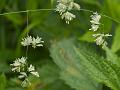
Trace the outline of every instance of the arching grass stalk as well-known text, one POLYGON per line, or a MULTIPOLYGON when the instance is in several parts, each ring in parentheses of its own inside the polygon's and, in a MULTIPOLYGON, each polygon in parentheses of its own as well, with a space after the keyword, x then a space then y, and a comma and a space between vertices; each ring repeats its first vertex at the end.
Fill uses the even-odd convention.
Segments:
MULTIPOLYGON (((28 10, 18 11, 9 12, 1 13, 0 16, 3 16, 12 14, 23 13, 27 13, 29 11, 30 12, 34 12, 47 11, 55 11, 55 9, 36 9, 32 10, 28 10)), ((120 24, 120 21, 113 18, 105 14, 100 14, 100 15, 109 19, 113 21, 115 21, 115 22, 120 24)), ((83 11, 93 13, 94 11, 88 9, 80 8, 79 12, 80 11, 83 11)))

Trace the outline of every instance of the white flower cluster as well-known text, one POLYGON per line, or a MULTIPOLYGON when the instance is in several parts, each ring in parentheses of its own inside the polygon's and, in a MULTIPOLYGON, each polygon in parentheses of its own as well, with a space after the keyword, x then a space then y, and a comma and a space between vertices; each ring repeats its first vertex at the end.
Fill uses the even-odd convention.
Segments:
MULTIPOLYGON (((106 38, 112 36, 111 34, 104 34, 100 33, 98 34, 94 34, 92 35, 95 39, 96 44, 98 45, 102 45, 102 47, 107 46, 107 42, 105 40, 106 38)), ((91 19, 93 20, 90 21, 92 25, 91 24, 91 29, 88 30, 92 30, 94 32, 98 30, 100 24, 99 20, 100 22, 101 16, 102 15, 99 15, 96 11, 95 14, 94 12, 92 16, 91 14, 91 19)))
POLYGON ((29 46, 30 45, 34 48, 39 47, 44 45, 41 44, 45 42, 44 41, 43 42, 41 37, 40 39, 37 35, 37 38, 31 37, 32 36, 27 36, 27 37, 22 39, 21 45, 25 46, 29 46))
POLYGON ((95 14, 94 12, 92 16, 91 14, 91 19, 93 20, 90 21, 92 25, 91 24, 91 29, 88 30, 97 31, 98 30, 100 22, 99 24, 99 22, 101 18, 101 14, 100 16, 96 11, 95 14))
POLYGON ((12 66, 12 70, 13 72, 17 72, 19 74, 18 77, 18 78, 23 80, 22 84, 20 84, 24 87, 25 87, 31 84, 28 78, 29 74, 31 74, 37 77, 39 77, 39 73, 35 71, 35 68, 32 64, 28 65, 27 60, 27 58, 25 57, 21 57, 23 58, 17 58, 14 62, 13 64, 9 64, 12 66))
POLYGON ((104 46, 102 47, 107 46, 107 41, 106 43, 105 38, 112 36, 111 34, 93 34, 93 37, 97 39, 95 39, 97 45, 102 45, 104 46))
POLYGON ((69 22, 75 18, 77 17, 69 11, 71 11, 71 10, 75 9, 76 10, 80 10, 80 5, 74 2, 74 0, 58 0, 57 3, 58 1, 58 5, 56 7, 56 12, 57 10, 60 14, 63 20, 64 18, 67 24, 69 24, 69 22))

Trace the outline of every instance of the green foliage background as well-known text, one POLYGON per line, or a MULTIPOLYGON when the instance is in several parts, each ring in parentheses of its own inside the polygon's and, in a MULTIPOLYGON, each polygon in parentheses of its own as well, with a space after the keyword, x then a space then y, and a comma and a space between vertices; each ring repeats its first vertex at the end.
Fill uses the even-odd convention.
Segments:
MULTIPOLYGON (((83 11, 72 11, 76 14, 77 18, 71 21, 69 25, 65 23, 65 21, 61 19, 60 15, 57 12, 53 11, 42 10, 38 12, 29 12, 29 25, 27 30, 26 23, 26 13, 21 13, 5 15, 0 15, 0 90, 120 90, 120 23, 116 22, 115 21, 120 21, 120 0, 76 0, 74 1, 81 5, 81 8, 88 9, 93 11, 97 11, 102 14, 108 15, 110 17, 115 19, 113 20, 102 16, 101 23, 105 25, 103 30, 102 26, 98 32, 110 33, 114 36, 107 40, 109 44, 108 47, 110 48, 105 48, 105 50, 102 50, 101 47, 95 45, 93 38, 91 37, 92 33, 88 30, 90 27, 90 17, 91 13, 83 11), (20 86, 21 81, 17 78, 15 73, 11 72, 10 64, 18 57, 25 56, 26 48, 20 46, 20 42, 22 38, 26 36, 27 32, 29 32, 29 35, 42 37, 45 42, 43 47, 35 49, 29 47, 28 54, 28 62, 36 66, 38 71, 40 75, 40 78, 35 78, 31 76, 29 78, 32 83, 31 87, 23 88, 20 86)), ((56 0, 0 0, 0 13, 29 10, 42 9, 46 9, 55 8, 56 0)))

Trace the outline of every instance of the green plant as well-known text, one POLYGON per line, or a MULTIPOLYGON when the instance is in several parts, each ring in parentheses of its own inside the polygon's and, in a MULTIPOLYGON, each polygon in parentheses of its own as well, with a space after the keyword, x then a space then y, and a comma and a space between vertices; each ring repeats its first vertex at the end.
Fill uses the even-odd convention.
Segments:
POLYGON ((120 17, 119 9, 120 4, 119 0, 113 0, 111 3, 111 0, 32 0, 24 1, 26 0, 19 1, 5 0, 1 0, 0 7, 0 53, 0 90, 119 90, 120 88, 120 71, 119 73, 120 65, 120 50, 119 39, 120 31, 119 33, 120 21, 119 22, 120 17), (24 88, 20 86, 22 82, 26 83, 26 85, 24 88), (16 61, 12 61, 17 57, 16 61), (33 76, 32 75, 38 76, 37 78, 33 76), (12 69, 15 73, 11 72, 12 69), (21 47, 25 45, 27 47, 21 47), (10 68, 11 64, 12 68, 10 68))

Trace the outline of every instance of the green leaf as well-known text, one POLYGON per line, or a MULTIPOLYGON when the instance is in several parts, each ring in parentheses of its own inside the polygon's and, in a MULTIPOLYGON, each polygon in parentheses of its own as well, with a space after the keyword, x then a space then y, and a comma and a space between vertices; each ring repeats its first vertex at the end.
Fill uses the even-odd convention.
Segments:
POLYGON ((102 88, 99 88, 100 86, 101 85, 92 80, 86 72, 84 72, 85 70, 83 69, 85 69, 80 63, 79 61, 79 63, 77 62, 81 59, 78 58, 78 56, 73 48, 74 46, 71 40, 69 41, 70 40, 66 41, 68 40, 52 45, 51 50, 50 48, 51 55, 55 63, 60 67, 62 72, 61 73, 61 79, 65 80, 65 82, 73 88, 75 88, 77 90, 99 90, 102 88))
POLYGON ((59 78, 60 69, 53 63, 49 62, 49 63, 42 66, 39 71, 40 75, 41 87, 42 85, 45 87, 41 88, 40 86, 40 90, 58 90, 58 88, 61 90, 70 90, 72 89, 61 80, 59 78))
POLYGON ((5 62, 1 61, 0 64, 0 72, 8 72, 9 71, 9 67, 8 66, 5 62))
POLYGON ((82 46, 80 47, 78 48, 80 49, 74 48, 74 49, 76 52, 78 56, 81 61, 82 62, 78 62, 85 66, 86 69, 85 69, 93 79, 108 86, 109 87, 114 90, 120 90, 120 75, 119 68, 120 70, 119 66, 118 68, 117 65, 112 63, 109 61, 108 61, 105 59, 98 57, 94 52, 93 54, 92 49, 88 50, 90 49, 83 46, 82 46))
POLYGON ((88 4, 100 6, 100 3, 96 0, 80 0, 83 2, 88 4))
POLYGON ((15 24, 19 25, 23 24, 23 20, 24 21, 21 15, 20 14, 16 14, 12 13, 14 14, 5 15, 7 18, 15 24))
POLYGON ((55 82, 48 85, 46 85, 46 87, 38 89, 39 90, 74 90, 72 89, 68 86, 66 84, 65 85, 63 81, 59 80, 58 82, 58 80, 56 81, 55 82))
POLYGON ((0 9, 3 9, 5 7, 6 1, 7 0, 2 0, 0 4, 0 9))
POLYGON ((94 42, 94 37, 93 39, 92 34, 95 32, 88 31, 90 32, 86 32, 83 36, 78 39, 80 40, 90 42, 94 42))
POLYGON ((27 11, 28 10, 32 10, 37 9, 38 3, 38 1, 36 0, 28 0, 26 4, 27 11))
POLYGON ((6 84, 6 78, 4 74, 1 74, 0 77, 0 90, 5 90, 6 84))
POLYGON ((53 45, 51 49, 51 56, 53 57, 54 61, 62 70, 64 73, 66 70, 66 73, 62 75, 62 77, 70 86, 75 88, 79 90, 96 90, 100 89, 101 88, 97 88, 98 84, 92 80, 98 81, 96 82, 102 83, 114 90, 120 90, 120 67, 117 67, 117 65, 105 59, 100 57, 101 56, 96 55, 96 52, 94 52, 94 48, 92 48, 89 46, 87 46, 84 44, 75 45, 75 44, 76 43, 71 40, 65 40, 63 41, 53 45), (84 85, 84 83, 85 84, 85 88, 84 85), (90 79, 92 78, 93 80, 90 79), (65 76, 66 75, 68 76, 65 76), (84 86, 84 89, 83 88, 84 86))
POLYGON ((10 87, 5 90, 25 90, 25 89, 17 87, 10 87))
POLYGON ((106 52, 107 60, 119 66, 118 67, 120 66, 120 58, 111 50, 107 47, 104 47, 104 49, 106 52))
POLYGON ((113 52, 117 52, 120 48, 120 26, 118 26, 115 31, 115 34, 112 46, 112 50, 113 52))
POLYGON ((120 11, 119 13, 120 9, 120 1, 118 0, 113 0, 111 3, 111 0, 104 0, 104 3, 103 8, 105 9, 103 9, 105 13, 106 14, 111 17, 116 21, 120 23, 119 18, 120 20, 120 11))
POLYGON ((51 63, 44 65, 40 68, 39 72, 40 74, 40 78, 43 83, 47 84, 52 83, 59 78, 59 69, 55 64, 51 63))

